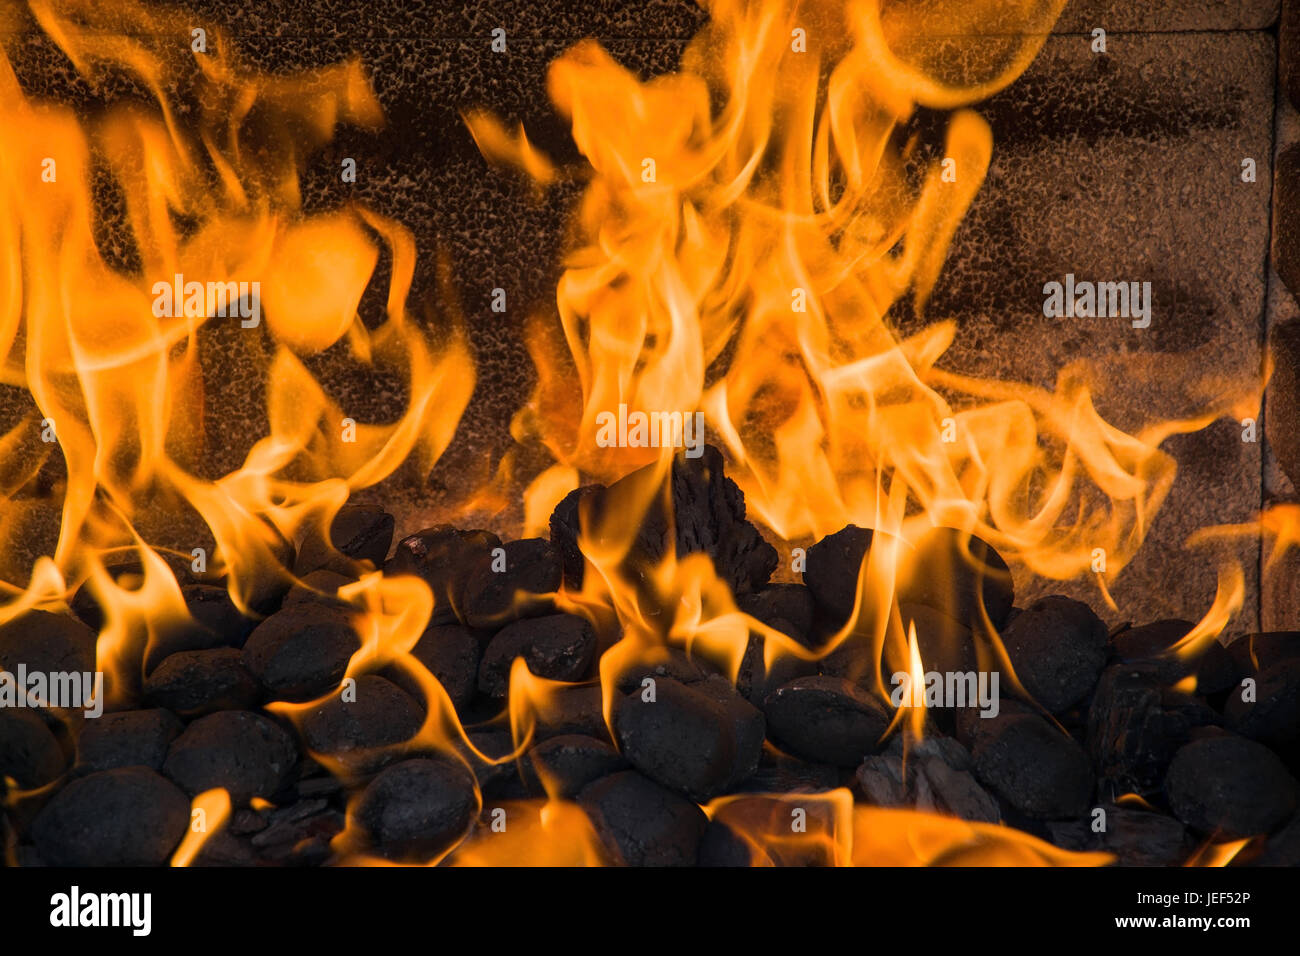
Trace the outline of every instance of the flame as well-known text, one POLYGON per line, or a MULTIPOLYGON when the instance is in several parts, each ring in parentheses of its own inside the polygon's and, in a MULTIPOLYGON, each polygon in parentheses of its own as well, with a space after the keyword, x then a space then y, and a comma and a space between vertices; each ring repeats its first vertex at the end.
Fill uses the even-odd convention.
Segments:
MULTIPOLYGON (((1241 388, 1226 389, 1198 413, 1124 434, 1097 413, 1095 369, 1070 366, 1051 390, 960 375, 939 367, 958 329, 926 311, 953 237, 990 167, 993 134, 972 106, 1015 81, 1037 53, 1066 0, 899 5, 869 0, 709 0, 710 23, 688 48, 678 72, 643 82, 588 40, 554 62, 547 86, 586 163, 566 171, 482 109, 463 116, 485 158, 521 169, 539 189, 584 180, 553 314, 530 316, 526 333, 538 386, 511 424, 519 446, 470 505, 498 509, 522 494, 525 533, 541 534, 557 501, 587 481, 618 482, 601 509, 582 506, 583 585, 552 596, 560 610, 588 617, 598 633, 622 635, 598 661, 605 722, 620 674, 680 649, 736 679, 752 637, 762 637, 766 670, 788 655, 810 660, 865 634, 880 693, 884 647, 904 647, 916 696, 896 717, 919 739, 925 722, 924 673, 914 621, 904 630, 895 596, 934 527, 976 535, 1035 574, 1065 580, 1086 571, 1097 548, 1109 556, 1101 593, 1134 555, 1173 481, 1176 466, 1159 444, 1241 404, 1241 388), (628 561, 650 509, 670 509, 674 447, 699 412, 745 493, 750 515, 787 549, 852 523, 876 532, 850 619, 817 653, 744 613, 706 555, 668 552, 650 568, 628 561), (659 446, 607 442, 607 415, 679 416, 659 446), (941 143, 914 132, 919 109, 948 113, 941 143)), ((407 464, 426 476, 450 442, 475 386, 473 359, 456 313, 416 323, 407 310, 418 251, 407 228, 356 203, 309 214, 303 207, 298 173, 341 123, 377 129, 383 114, 358 59, 303 75, 259 75, 244 68, 220 29, 193 59, 198 108, 182 107, 174 49, 189 49, 189 19, 124 0, 106 11, 89 0, 30 0, 31 18, 87 78, 122 72, 152 93, 152 106, 117 105, 93 122, 26 96, 2 44, 0 51, 0 383, 27 390, 33 409, 0 438, 0 536, 14 542, 30 523, 36 491, 52 482, 61 516, 57 545, 20 580, 4 582, 0 624, 34 608, 60 608, 83 585, 105 612, 98 648, 111 703, 136 699, 149 646, 188 614, 170 562, 211 546, 209 577, 225 582, 237 607, 253 616, 294 579, 285 557, 308 535, 323 537, 344 502, 407 464), (404 376, 407 406, 384 424, 357 422, 311 369, 324 353, 404 376), (210 473, 225 449, 208 426, 229 414, 212 383, 245 362, 263 387, 244 459, 210 473), (107 254, 95 184, 105 173, 123 200, 129 255, 107 254), (360 315, 379 263, 391 260, 382 322, 360 315), (202 541, 167 535, 197 515, 202 541), (264 317, 214 314, 237 302, 264 317)), ((1013 829, 860 805, 842 788, 827 794, 723 796, 704 811, 738 835, 758 862, 845 865, 1100 865, 1108 854, 1069 854, 1013 829)), ((442 684, 411 654, 435 608, 424 582, 365 569, 338 591, 361 641, 343 681, 394 666, 414 680, 426 716, 417 733, 385 756, 430 751, 488 765, 518 761, 549 718, 561 687, 513 663, 507 715, 514 751, 490 757, 473 746, 442 684)), ((549 797, 511 804, 505 835, 483 824, 428 864, 590 865, 609 855, 579 806, 549 797)), ((344 862, 374 863, 353 814, 361 774, 347 759, 310 754, 354 789, 346 828, 331 844, 344 862)), ((1176 652, 1196 654, 1241 606, 1241 569, 1176 652)), ((194 799, 215 833, 231 812, 227 793, 213 790, 194 799)), ((312 702, 266 707, 295 724, 344 688, 312 702)), ((189 833, 172 862, 192 863, 205 839, 189 833)), ((1294 516, 1273 512, 1278 540, 1293 541, 1294 516)))
POLYGON ((1251 842, 1251 837, 1219 843, 1208 842, 1197 851, 1183 866, 1188 867, 1200 867, 1211 868, 1228 866, 1245 847, 1251 842))
POLYGON ((193 798, 191 805, 191 824, 179 846, 173 854, 170 865, 174 867, 188 867, 198 856, 204 847, 225 825, 231 815, 231 803, 229 794, 224 788, 214 788, 198 794, 193 798))
POLYGON ((1215 599, 1211 607, 1193 629, 1170 648, 1169 653, 1183 660, 1194 660, 1200 657, 1217 639, 1229 622, 1241 608, 1245 593, 1244 573, 1240 565, 1235 563, 1221 565, 1215 599))
MULTIPOLYGON (((609 447, 600 439, 601 417, 622 407, 647 414, 702 411, 756 517, 784 541, 823 535, 849 524, 880 528, 894 492, 916 504, 898 532, 911 541, 935 524, 965 528, 1039 575, 1066 580, 1088 570, 1098 547, 1108 555, 1105 573, 1094 576, 1103 592, 1136 551, 1173 481, 1175 464, 1158 446, 1169 434, 1203 427, 1240 399, 1240 388, 1202 414, 1126 434, 1105 423, 1093 404, 1093 372, 1082 364, 1064 370, 1054 391, 958 375, 936 367, 957 332, 952 321, 936 321, 907 336, 894 325, 890 312, 906 293, 922 312, 958 224, 983 180, 993 148, 988 124, 967 107, 1011 83, 1034 57, 1063 2, 929 4, 925 11, 867 0, 847 4, 710 1, 711 23, 686 51, 680 72, 641 83, 593 42, 580 43, 552 64, 549 91, 587 162, 588 187, 575 214, 576 242, 556 292, 559 329, 545 319, 529 323, 529 346, 539 370, 537 391, 515 420, 516 437, 543 445, 559 464, 606 482, 656 458, 650 448, 609 447), (923 144, 907 127, 919 107, 952 112, 943 144, 923 144), (994 20, 1022 39, 961 43, 994 20), (961 83, 952 81, 954 44, 968 54, 961 83)), ((542 187, 556 178, 523 137, 514 142, 490 115, 478 111, 465 118, 488 158, 520 166, 542 187)))
POLYGON ((500 804, 509 822, 504 832, 493 832, 489 827, 482 827, 470 835, 446 860, 449 866, 474 866, 581 867, 602 865, 608 861, 608 856, 586 815, 576 804, 562 801, 513 801, 500 804))
POLYGON ((449 442, 474 385, 473 364, 461 332, 453 326, 436 343, 406 312, 417 250, 407 228, 356 204, 310 215, 301 209, 297 171, 341 122, 376 129, 383 117, 358 59, 302 75, 258 75, 243 69, 221 30, 212 29, 207 52, 193 54, 200 110, 180 109, 174 49, 190 49, 189 18, 127 2, 106 9, 84 0, 31 2, 31 16, 85 76, 124 73, 153 93, 155 108, 117 104, 93 123, 78 119, 69 108, 28 99, 0 45, 0 232, 1 237, 0 382, 27 389, 32 411, 0 439, 0 530, 20 534, 38 472, 67 473, 55 484, 62 521, 54 554, 37 562, 26 582, 8 582, 0 622, 34 607, 56 607, 84 582, 105 612, 99 647, 112 701, 129 700, 139 685, 141 657, 159 630, 187 618, 178 585, 162 554, 209 548, 209 575, 225 579, 237 606, 253 614, 268 580, 288 583, 284 546, 329 521, 351 492, 380 482, 409 459, 427 472, 449 442), (398 369, 408 380, 408 405, 386 425, 355 422, 303 362, 328 348, 343 349, 358 365, 398 369), (104 254, 98 236, 102 209, 92 186, 97 172, 106 172, 123 198, 131 265, 104 254), (245 458, 225 474, 204 475, 214 450, 206 425, 231 415, 249 419, 252 442, 245 458), (263 408, 220 407, 202 373, 228 376, 237 362, 266 387, 263 408), (385 321, 367 325, 357 313, 383 248, 391 258, 385 321), (144 570, 125 586, 109 572, 110 561, 135 560, 144 570), (158 532, 196 513, 203 527, 159 542, 158 532), (208 333, 239 342, 238 355, 220 350, 208 333), (235 310, 236 306, 264 313, 265 327, 235 310))
POLYGON ((850 791, 841 788, 824 794, 748 795, 718 798, 707 809, 712 821, 728 826, 749 850, 758 865, 903 866, 1102 866, 1114 861, 1114 856, 1104 853, 1079 853, 1061 850, 1043 841, 1007 827, 969 822, 926 812, 855 805, 850 791))
POLYGON ((905 732, 905 743, 913 743, 923 738, 927 713, 926 690, 926 674, 917 639, 915 621, 909 621, 907 628, 906 656, 907 664, 906 674, 908 681, 907 692, 902 695, 893 720, 887 734, 902 725, 905 732))

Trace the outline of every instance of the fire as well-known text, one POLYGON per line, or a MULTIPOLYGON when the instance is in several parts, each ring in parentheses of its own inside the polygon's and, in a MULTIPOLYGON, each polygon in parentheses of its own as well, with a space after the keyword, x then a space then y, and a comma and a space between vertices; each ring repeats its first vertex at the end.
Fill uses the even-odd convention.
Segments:
POLYGON ((177 867, 189 866, 200 854, 204 845, 224 827, 231 814, 231 803, 229 794, 225 789, 217 788, 196 795, 192 801, 191 824, 182 842, 173 855, 171 865, 177 867))
POLYGON ((109 699, 122 699, 139 683, 141 656, 160 629, 187 618, 175 577, 160 553, 173 549, 189 564, 192 547, 201 547, 209 576, 226 579, 235 604, 254 613, 265 582, 290 573, 282 565, 285 544, 328 522, 351 491, 376 484, 411 458, 427 471, 446 446, 473 387, 472 359, 455 329, 438 347, 405 311, 417 251, 406 228, 357 205, 310 215, 301 210, 297 172, 340 123, 377 127, 383 116, 357 59, 302 76, 259 76, 243 70, 219 30, 193 59, 205 108, 187 125, 173 97, 175 66, 154 44, 189 49, 189 20, 126 2, 105 8, 77 1, 31 4, 35 20, 84 74, 121 70, 154 92, 155 109, 120 106, 90 124, 63 107, 30 101, 0 49, 0 121, 7 132, 0 150, 0 275, 0 381, 28 390, 32 411, 1 438, 0 528, 21 535, 33 480, 43 470, 58 476, 62 515, 58 545, 11 594, 0 621, 34 607, 58 605, 85 582, 105 612, 99 660, 109 673, 109 699), (303 360, 341 342, 357 364, 403 370, 409 385, 409 405, 391 424, 357 423, 328 395, 303 360), (107 170, 123 197, 132 265, 104 256, 95 237, 100 211, 91 188, 94 171, 107 170), (265 407, 252 410, 219 406, 205 379, 223 362, 251 363, 250 376, 266 385, 265 407), (206 473, 222 417, 262 419, 245 457, 226 473, 206 473), (393 258, 385 321, 367 326, 356 311, 384 247, 393 258), (155 533, 195 514, 202 524, 190 540, 155 533), (125 559, 143 566, 127 588, 108 569, 125 559))
POLYGON ((742 796, 721 798, 709 807, 711 819, 734 830, 756 865, 777 866, 1099 866, 1113 862, 1111 855, 1103 853, 1071 853, 1009 828, 968 822, 925 813, 854 805, 850 792, 842 789, 822 794, 795 794, 779 796, 742 796))
MULTIPOLYGON (((824 535, 850 523, 881 528, 895 494, 917 505, 898 531, 910 541, 934 525, 963 527, 1040 575, 1067 580, 1089 569, 1098 547, 1108 556, 1102 587, 1130 561, 1174 479, 1174 461, 1157 447, 1168 433, 1203 427, 1215 414, 1127 435, 1108 425, 1095 410, 1087 369, 1069 369, 1052 391, 956 375, 937 366, 957 332, 951 321, 936 321, 908 337, 897 333, 889 314, 906 294, 922 313, 954 231, 982 182, 993 149, 988 124, 967 106, 1010 84, 1032 59, 1063 2, 946 4, 944 18, 928 18, 904 5, 755 3, 721 0, 708 4, 712 22, 687 51, 679 73, 641 83, 592 42, 577 45, 552 65, 549 90, 588 163, 589 184, 574 218, 578 239, 556 293, 560 337, 550 321, 530 325, 530 345, 540 373, 537 391, 515 421, 516 436, 543 444, 561 465, 605 481, 655 458, 649 448, 607 447, 598 438, 600 417, 625 407, 646 414, 702 409, 712 439, 723 446, 752 513, 786 542, 824 535), (970 65, 961 84, 942 77, 941 55, 976 26, 1011 23, 1028 39, 969 46, 997 53, 970 65), (952 111, 944 143, 924 145, 907 128, 920 107, 952 111)), ((543 187, 557 176, 523 137, 513 141, 492 118, 476 111, 465 118, 488 158, 521 166, 543 187)))
POLYGON ((1188 867, 1199 867, 1212 868, 1228 866, 1251 841, 1250 839, 1240 839, 1218 843, 1209 842, 1199 849, 1195 855, 1184 865, 1188 867))
MULTIPOLYGON (((531 316, 526 333, 538 386, 511 424, 519 446, 469 508, 522 495, 524 533, 541 535, 557 502, 587 481, 618 482, 601 508, 580 505, 583 583, 544 597, 610 636, 597 665, 607 726, 620 676, 681 651, 737 681, 752 641, 762 639, 761 677, 790 657, 811 662, 859 637, 873 650, 874 690, 884 698, 884 658, 904 659, 913 692, 893 722, 919 740, 926 724, 925 673, 915 620, 904 621, 897 600, 936 529, 958 536, 965 559, 976 536, 1033 574, 1065 580, 1087 571, 1098 548, 1108 556, 1101 592, 1135 554, 1175 475, 1163 438, 1213 421, 1218 410, 1124 434, 1097 413, 1089 369, 1070 367, 1052 390, 958 375, 939 366, 958 329, 941 318, 905 335, 896 320, 906 302, 922 320, 954 235, 992 161, 992 130, 971 106, 1014 82, 1036 54, 1066 0, 947 3, 942 36, 920 11, 877 1, 710 0, 710 25, 691 43, 678 72, 642 82, 591 40, 576 45, 552 64, 548 88, 586 163, 568 172, 482 109, 463 117, 486 158, 522 169, 540 190, 577 176, 586 180, 552 314, 531 316), (632 561, 643 524, 671 506, 675 446, 691 447, 697 414, 782 556, 850 523, 874 532, 849 619, 816 651, 744 612, 707 555, 664 552, 651 567, 632 561), (943 142, 926 143, 911 125, 922 108, 949 114, 943 142), (958 80, 944 52, 981 35, 958 80), (542 448, 548 461, 530 474, 522 452, 542 448)), ((245 71, 219 30, 195 59, 201 109, 179 109, 173 63, 150 43, 189 44, 185 18, 122 1, 108 13, 87 0, 31 0, 32 16, 84 75, 121 70, 153 93, 153 107, 118 107, 93 122, 26 96, 2 46, 0 53, 0 383, 26 389, 33 409, 0 439, 0 536, 22 536, 40 476, 54 475, 61 517, 57 547, 5 590, 0 624, 34 608, 62 608, 83 585, 105 613, 97 644, 111 702, 137 698, 146 651, 188 614, 173 564, 194 558, 249 616, 295 579, 285 557, 307 536, 322 537, 353 492, 379 484, 408 462, 425 477, 449 444, 475 387, 474 360, 454 314, 428 327, 407 312, 418 251, 406 227, 357 204, 309 214, 299 193, 301 168, 341 123, 377 129, 384 116, 358 59, 304 76, 262 76, 245 71), (390 424, 358 423, 312 372, 310 358, 335 349, 362 367, 400 370, 407 404, 390 424), (253 440, 224 468, 214 376, 247 362, 262 388, 253 440), (94 177, 105 170, 124 199, 130 262, 103 252, 94 177), (359 314, 383 256, 392 259, 382 322, 359 314)), ((1108 854, 1068 854, 1019 831, 924 813, 862 806, 842 787, 825 793, 724 796, 703 807, 711 822, 733 833, 755 863, 850 865, 1101 865, 1108 854)), ((379 757, 437 754, 465 765, 519 765, 568 685, 536 677, 515 659, 505 714, 514 749, 491 756, 474 745, 444 687, 412 654, 436 608, 426 583, 366 566, 338 594, 360 641, 340 687, 309 703, 272 702, 266 709, 296 725, 375 671, 395 667, 417 685, 423 722, 379 757)), ((481 816, 462 841, 420 863, 582 865, 614 861, 584 812, 543 777, 546 799, 508 802, 504 835, 481 816)), ((1240 608, 1244 582, 1225 572, 1214 608, 1174 651, 1195 655, 1240 608)), ((345 863, 385 863, 367 852, 353 803, 333 847, 345 863)), ((211 836, 232 812, 226 792, 196 796, 211 836)), ((353 757, 309 755, 350 786, 365 776, 353 757)), ((205 834, 190 832, 172 860, 186 866, 202 851, 205 834)), ((1002 672, 1015 679, 985 608, 983 622, 1002 672)))

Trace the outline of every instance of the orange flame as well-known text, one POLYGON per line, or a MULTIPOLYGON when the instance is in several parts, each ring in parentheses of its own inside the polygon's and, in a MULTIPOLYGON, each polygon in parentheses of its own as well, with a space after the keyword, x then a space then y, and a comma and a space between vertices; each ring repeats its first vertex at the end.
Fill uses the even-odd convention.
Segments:
MULTIPOLYGON (((955 324, 941 320, 906 338, 891 325, 889 311, 907 290, 924 307, 958 223, 982 182, 993 149, 988 124, 965 107, 1010 84, 1034 57, 1063 3, 940 4, 942 15, 869 0, 843 4, 710 2, 711 23, 687 50, 680 72, 641 83, 592 42, 577 45, 552 65, 548 88, 589 165, 590 182, 575 217, 578 239, 556 293, 562 340, 541 320, 528 328, 540 384, 514 423, 517 436, 542 443, 563 466, 606 481, 655 458, 651 448, 608 447, 601 435, 603 414, 705 413, 713 439, 725 447, 752 514, 785 540, 821 535, 850 523, 879 528, 886 512, 885 488, 919 505, 898 532, 911 541, 933 524, 965 528, 1038 574, 1066 580, 1088 569, 1098 548, 1108 554, 1101 589, 1131 560, 1174 479, 1174 461, 1157 447, 1168 434, 1208 425, 1218 411, 1126 435, 1096 413, 1087 368, 1066 369, 1054 392, 956 375, 935 366, 954 338, 955 324), (944 144, 932 154, 905 127, 918 106, 953 111, 944 144), (961 83, 951 81, 953 45, 977 33, 961 83), (990 18, 1024 39, 989 41, 990 18)), ((555 178, 524 139, 514 143, 491 117, 479 111, 465 117, 487 157, 523 167, 541 185, 555 178)))
POLYGON ((196 859, 204 847, 225 825, 231 814, 231 803, 229 794, 224 788, 215 788, 195 795, 191 807, 191 825, 181 843, 173 854, 170 865, 174 867, 187 867, 196 859))
POLYGON ((51 562, 39 561, 25 584, 11 584, 0 621, 33 607, 56 605, 84 581, 106 612, 99 659, 109 673, 110 699, 121 699, 139 680, 140 657, 157 629, 186 615, 178 586, 156 549, 210 547, 211 575, 225 575, 237 606, 253 612, 264 581, 284 576, 285 544, 329 520, 351 491, 376 484, 411 457, 427 472, 449 441, 475 381, 467 346, 454 328, 438 347, 405 311, 417 252, 408 229, 357 205, 310 215, 300 208, 298 168, 341 122, 376 128, 383 117, 358 60, 297 76, 258 76, 242 70, 222 31, 214 29, 206 52, 194 55, 201 107, 192 129, 176 104, 177 50, 189 50, 189 19, 125 1, 108 10, 84 0, 32 2, 32 17, 85 75, 124 71, 154 93, 156 109, 119 105, 94 124, 79 121, 68 108, 30 101, 0 47, 0 234, 1 238, 0 381, 29 391, 33 410, 0 439, 0 528, 17 534, 28 506, 26 489, 56 449, 67 477, 57 484, 63 519, 51 562), (358 423, 324 390, 302 359, 330 347, 345 348, 354 362, 403 370, 409 386, 409 405, 391 424, 358 423), (259 419, 266 425, 241 464, 225 475, 200 476, 211 449, 204 422, 226 416, 259 419), (205 383, 221 362, 247 361, 266 388, 265 409, 224 408, 209 404, 205 383), (102 211, 91 187, 95 172, 106 171, 123 197, 132 267, 105 256, 97 239, 102 211), (371 328, 356 314, 383 245, 392 257, 386 320, 371 328), (198 540, 150 542, 140 529, 197 511, 205 528, 198 540), (120 587, 106 569, 109 555, 139 560, 145 573, 135 589, 120 587), (217 350, 207 333, 226 328, 241 344, 243 360, 217 350))

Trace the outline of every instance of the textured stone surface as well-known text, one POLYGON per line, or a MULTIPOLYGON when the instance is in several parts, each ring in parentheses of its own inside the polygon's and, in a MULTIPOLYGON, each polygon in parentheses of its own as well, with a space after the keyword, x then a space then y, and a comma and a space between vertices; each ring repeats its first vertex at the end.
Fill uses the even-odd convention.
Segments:
POLYGON ((1280 0, 1144 0, 1138 3, 1127 0, 1069 0, 1055 28, 1055 32, 1089 32, 1096 27, 1102 27, 1110 33, 1125 31, 1197 31, 1258 30, 1270 26, 1277 18, 1280 0))
POLYGON ((1280 94, 1284 94, 1289 100, 1292 106, 1300 106, 1300 4, 1293 0, 1282 0, 1282 11, 1279 23, 1279 68, 1280 94))
MULTIPOLYGON (((1279 44, 1281 54, 1280 77, 1285 88, 1276 92, 1275 165, 1281 170, 1280 157, 1300 145, 1300 116, 1284 89, 1290 89, 1295 99, 1300 100, 1300 74, 1297 70, 1297 56, 1300 52, 1300 5, 1293 0, 1285 0, 1282 36, 1279 44)), ((1300 625, 1300 591, 1294 584, 1300 574, 1300 550, 1290 548, 1262 569, 1260 628, 1267 630, 1285 630, 1300 625)), ((1270 339, 1282 328, 1300 319, 1300 304, 1279 275, 1277 263, 1273 262, 1268 272, 1267 329, 1270 339)), ((1270 437, 1264 446, 1264 504, 1297 500, 1297 488, 1283 468, 1283 458, 1270 437)), ((1278 389, 1271 383, 1265 398, 1265 425, 1271 437, 1279 431, 1278 417, 1284 422, 1295 415, 1295 409, 1278 409, 1276 402, 1278 389)), ((1294 224, 1284 224, 1278 219, 1282 204, 1281 183, 1275 183, 1273 226, 1275 252, 1281 243, 1282 234, 1289 229, 1294 232, 1294 224)))
MULTIPOLYGON (((1274 54, 1272 37, 1255 33, 1112 36, 1107 56, 1095 56, 1076 38, 1051 37, 1027 72, 1011 88, 978 107, 993 125, 994 153, 989 175, 956 237, 926 316, 958 319, 957 340, 940 364, 966 374, 1013 378, 1050 389, 1067 363, 1084 358, 1098 369, 1093 400, 1107 421, 1130 432, 1155 419, 1176 419, 1198 408, 1193 382, 1208 372, 1254 374, 1262 343, 1268 232, 1274 54), (1073 272, 1079 279, 1152 281, 1154 306, 1150 328, 1135 330, 1127 319, 1044 318, 1042 286, 1073 272), (1257 183, 1240 182, 1241 159, 1257 160, 1257 183)), ((1202 432, 1167 439, 1163 446, 1179 462, 1179 474, 1139 554, 1111 589, 1120 610, 1113 620, 1182 616, 1199 619, 1214 597, 1217 570, 1211 556, 1182 551, 1186 537, 1201 526, 1248 521, 1260 501, 1260 444, 1242 443, 1240 424, 1223 418, 1202 432)), ((1028 580, 1018 568, 1015 592, 1022 604, 1052 590, 1099 605, 1097 590, 1089 581, 1062 588, 1028 580)), ((1241 556, 1247 571, 1247 620, 1256 605, 1255 548, 1244 547, 1241 556)))

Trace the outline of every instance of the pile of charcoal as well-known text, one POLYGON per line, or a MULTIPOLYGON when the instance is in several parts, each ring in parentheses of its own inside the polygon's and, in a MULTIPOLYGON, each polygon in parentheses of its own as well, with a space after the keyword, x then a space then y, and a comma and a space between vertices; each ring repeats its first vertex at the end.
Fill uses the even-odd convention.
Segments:
MULTIPOLYGON (((585 810, 609 863, 639 865, 750 865, 771 860, 700 805, 727 794, 817 794, 846 786, 864 805, 908 807, 1021 829, 1069 850, 1106 850, 1126 865, 1178 865, 1209 842, 1253 837, 1236 865, 1300 864, 1300 633, 1247 634, 1187 662, 1168 652, 1193 625, 1166 620, 1110 633, 1088 605, 1059 596, 1016 609, 1007 567, 991 547, 938 531, 912 581, 897 598, 929 671, 975 672, 987 616, 1000 635, 1019 683, 1003 675, 996 706, 931 706, 921 739, 887 736, 895 710, 879 697, 869 641, 852 638, 816 660, 782 656, 766 671, 763 634, 753 633, 734 684, 716 663, 673 650, 617 675, 609 729, 602 713, 598 660, 621 636, 615 628, 558 611, 551 594, 580 587, 585 567, 577 532, 618 509, 636 473, 618 483, 575 490, 554 510, 549 538, 502 542, 490 531, 434 527, 394 541, 394 518, 377 508, 352 504, 339 512, 327 542, 300 542, 290 564, 301 583, 268 597, 257 619, 240 614, 219 582, 183 583, 192 625, 155 636, 128 708, 58 720, 36 708, 0 708, 0 781, 25 797, 6 801, 4 848, 18 865, 159 865, 167 862, 191 826, 191 799, 214 787, 229 792, 234 814, 205 844, 196 862, 211 865, 315 865, 335 862, 349 807, 364 851, 396 860, 428 859, 489 828, 494 806, 555 793, 585 810), (559 688, 538 719, 532 745, 517 761, 493 762, 412 745, 429 706, 418 682, 393 664, 358 677, 350 695, 337 692, 360 641, 337 591, 368 566, 422 578, 435 593, 435 613, 411 653, 441 683, 475 749, 493 758, 513 750, 506 699, 515 658, 559 688), (312 704, 296 721, 266 706, 277 701, 312 704), (955 556, 969 546, 983 571, 955 556)), ((648 513, 622 570, 632 580, 668 554, 707 553, 746 614, 815 651, 849 619, 872 532, 850 526, 808 548, 801 583, 771 583, 778 554, 745 517, 743 497, 710 447, 700 459, 676 461, 668 491, 648 513)), ((94 672, 99 608, 81 595, 67 614, 32 611, 0 628, 0 668, 47 672, 94 672)), ((886 659, 886 675, 908 666, 886 659)))

